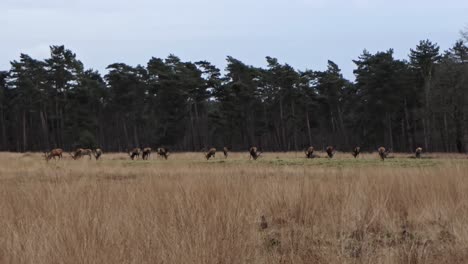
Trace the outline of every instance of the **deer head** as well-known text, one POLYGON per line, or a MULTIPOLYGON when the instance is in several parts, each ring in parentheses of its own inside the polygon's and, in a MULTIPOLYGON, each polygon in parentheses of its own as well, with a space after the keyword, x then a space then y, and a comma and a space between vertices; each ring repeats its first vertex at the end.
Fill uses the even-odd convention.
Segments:
POLYGON ((206 159, 208 160, 212 157, 215 158, 216 150, 215 148, 210 148, 212 149, 208 149, 210 150, 206 153, 205 154, 206 159))

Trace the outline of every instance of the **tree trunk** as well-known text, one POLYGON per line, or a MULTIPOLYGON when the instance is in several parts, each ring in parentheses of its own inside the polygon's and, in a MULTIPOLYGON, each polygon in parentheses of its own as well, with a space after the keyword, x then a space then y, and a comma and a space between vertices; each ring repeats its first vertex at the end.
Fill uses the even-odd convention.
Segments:
POLYGON ((406 150, 407 148, 406 140, 407 138, 405 131, 406 133, 405 123, 404 119, 401 119, 401 140, 399 146, 400 149, 402 150, 406 150))
POLYGON ((311 132, 310 125, 309 112, 306 106, 306 112, 305 110, 306 116, 306 120, 307 130, 308 134, 309 146, 312 146, 312 141, 311 132))
POLYGON ((66 147, 65 144, 70 142, 66 142, 65 139, 65 122, 63 113, 63 109, 61 107, 60 109, 60 141, 62 146, 66 147))
MULTIPOLYGON (((195 134, 194 124, 194 120, 191 108, 189 111, 190 125, 190 131, 191 139, 192 151, 195 151, 195 137, 194 132, 195 134)), ((201 149, 200 142, 199 145, 199 149, 201 149)))
POLYGON ((134 141, 136 146, 140 147, 140 145, 138 133, 137 128, 137 124, 135 123, 133 127, 134 141))
POLYGON ((444 117, 443 115, 444 123, 444 135, 443 139, 444 143, 444 148, 445 152, 449 152, 450 151, 449 147, 449 143, 448 138, 449 138, 448 123, 447 118, 447 114, 444 110, 444 117))
POLYGON ((424 118, 422 121, 423 123, 423 127, 424 143, 425 149, 427 150, 429 149, 428 144, 428 140, 427 123, 427 119, 424 118))
POLYGON ((123 120, 122 125, 123 123, 123 127, 125 139, 127 147, 127 149, 131 147, 132 147, 134 146, 130 146, 129 141, 127 126, 125 120, 123 120))
POLYGON ((296 151, 298 150, 297 137, 296 119, 295 114, 294 102, 292 100, 291 102, 291 106, 292 120, 293 124, 292 126, 293 132, 294 150, 296 151))
POLYGON ((202 135, 200 127, 200 120, 199 115, 198 106, 197 102, 194 103, 195 117, 195 127, 198 140, 198 144, 199 148, 203 147, 201 146, 207 144, 212 144, 212 142, 206 142, 202 139, 202 135))
POLYGON ((409 150, 409 152, 411 152, 415 149, 414 147, 414 143, 413 141, 414 135, 412 132, 409 120, 409 114, 408 112, 407 101, 405 97, 404 102, 404 109, 406 128, 406 132, 409 150))
POLYGON ((2 138, 1 143, 2 141, 2 146, 1 150, 5 150, 4 151, 8 150, 7 144, 6 127, 4 112, 4 111, 3 107, 0 107, 0 114, 1 128, 2 138))
POLYGON ((55 128, 54 131, 55 145, 54 147, 62 146, 61 143, 59 133, 60 135, 60 121, 59 117, 58 102, 56 98, 55 101, 55 120, 54 124, 55 128))
POLYGON ((455 140, 457 151, 460 153, 465 153, 463 126, 462 122, 461 122, 463 118, 462 119, 462 114, 456 106, 455 105, 454 115, 453 113, 455 124, 455 140))
POLYGON ((430 143, 432 139, 431 134, 432 127, 431 126, 431 118, 430 97, 431 83, 432 77, 430 72, 429 75, 424 78, 424 83, 425 103, 425 118, 424 127, 425 147, 427 151, 431 151, 432 145, 431 147, 430 143))
POLYGON ((343 119, 343 115, 341 109, 341 107, 337 104, 338 119, 341 132, 342 135, 345 142, 345 147, 349 149, 350 146, 349 145, 348 135, 347 135, 343 119))
POLYGON ((279 103, 280 107, 280 125, 282 136, 282 148, 283 152, 285 150, 286 142, 286 135, 284 123, 283 103, 283 100, 281 96, 280 99, 279 103))
POLYGON ((42 128, 44 141, 44 145, 43 146, 45 150, 49 150, 50 148, 49 139, 48 128, 47 121, 46 121, 44 112, 41 109, 40 114, 41 124, 42 128))
POLYGON ((393 150, 394 149, 393 138, 392 124, 390 115, 387 112, 386 116, 387 122, 387 126, 389 141, 389 145, 391 150, 393 150))
POLYGON ((26 112, 27 111, 23 110, 22 121, 23 127, 22 125, 23 145, 23 152, 27 151, 28 146, 27 145, 27 135, 26 130, 27 132, 26 121, 26 112))

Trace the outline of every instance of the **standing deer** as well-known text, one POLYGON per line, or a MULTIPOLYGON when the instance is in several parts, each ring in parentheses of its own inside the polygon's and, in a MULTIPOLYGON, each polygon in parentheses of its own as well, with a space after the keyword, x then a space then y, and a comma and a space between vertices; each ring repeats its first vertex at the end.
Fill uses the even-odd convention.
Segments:
POLYGON ((89 156, 89 159, 92 159, 92 150, 90 149, 85 149, 79 148, 73 153, 75 154, 71 154, 72 158, 75 160, 80 158, 86 155, 89 156))
POLYGON ((141 150, 140 148, 136 148, 132 149, 130 152, 129 150, 129 155, 132 160, 134 160, 135 156, 137 158, 140 156, 141 150))
POLYGON ((306 150, 305 151, 306 158, 311 159, 309 158, 313 158, 315 157, 313 153, 314 153, 314 147, 311 146, 306 150))
POLYGON ((144 148, 142 152, 142 158, 143 160, 147 160, 151 155, 152 149, 148 147, 146 148, 144 148))
POLYGON ((228 156, 228 151, 229 151, 227 147, 224 147, 223 150, 224 156, 226 160, 228 156))
POLYGON ((357 158, 360 154, 360 147, 355 147, 352 153, 352 155, 355 157, 353 158, 357 158))
POLYGON ((262 155, 260 154, 262 153, 257 151, 257 147, 251 147, 249 150, 249 155, 250 153, 249 161, 250 159, 257 160, 260 155, 262 155))
POLYGON ((160 147, 162 148, 158 148, 157 151, 158 155, 161 157, 165 158, 167 161, 169 153, 169 150, 166 148, 160 147))
POLYGON ((103 152, 102 151, 100 148, 98 148, 93 151, 96 161, 97 160, 99 160, 103 152))
POLYGON ((326 148, 326 152, 329 158, 333 158, 334 154, 335 154, 335 150, 333 146, 329 146, 326 148))
POLYGON ((415 152, 416 159, 417 158, 421 158, 421 156, 423 149, 420 147, 418 147, 415 152))
POLYGON ((49 152, 44 152, 45 157, 46 161, 48 161, 53 158, 54 158, 55 161, 58 156, 59 160, 62 158, 63 150, 59 148, 55 148, 57 149, 53 149, 49 152))
POLYGON ((378 150, 379 155, 383 162, 385 159, 385 157, 386 159, 390 151, 385 149, 385 147, 379 147, 378 150))
POLYGON ((205 152, 205 156, 208 161, 211 157, 215 158, 216 150, 216 148, 210 148, 206 154, 205 152))

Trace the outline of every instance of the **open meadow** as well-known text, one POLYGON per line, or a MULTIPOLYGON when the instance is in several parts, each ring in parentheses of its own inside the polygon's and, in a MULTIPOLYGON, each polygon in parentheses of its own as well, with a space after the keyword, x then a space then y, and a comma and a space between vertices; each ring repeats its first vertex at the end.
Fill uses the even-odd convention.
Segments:
POLYGON ((466 156, 455 154, 426 154, 423 159, 408 158, 413 154, 396 154, 382 162, 376 153, 366 153, 355 159, 348 153, 339 153, 332 159, 325 158, 305 159, 304 153, 265 153, 256 161, 248 160, 248 153, 231 153, 226 161, 218 151, 216 159, 207 161, 201 153, 172 153, 167 160, 157 158, 154 152, 148 161, 138 160, 132 162, 126 153, 104 154, 100 161, 86 157, 73 161, 66 153, 63 160, 46 162, 41 153, 0 153, 0 263, 266 263, 468 263, 468 160, 466 156))

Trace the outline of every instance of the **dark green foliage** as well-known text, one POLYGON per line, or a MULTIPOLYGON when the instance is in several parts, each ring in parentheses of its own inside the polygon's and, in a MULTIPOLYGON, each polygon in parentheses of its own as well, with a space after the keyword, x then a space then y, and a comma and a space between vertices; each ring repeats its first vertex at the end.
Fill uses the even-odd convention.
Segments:
POLYGON ((327 145, 335 146, 337 150, 350 152, 356 146, 361 146, 362 151, 374 151, 381 146, 397 151, 413 152, 418 147, 423 147, 425 151, 465 151, 468 140, 468 48, 465 42, 460 40, 450 49, 440 54, 438 45, 426 39, 410 51, 409 61, 394 59, 393 50, 373 53, 366 51, 354 61, 356 81, 352 82, 344 78, 338 65, 329 60, 325 71, 299 70, 272 57, 266 57, 266 67, 261 68, 250 66, 232 57, 227 57, 227 66, 224 73, 207 61, 186 62, 172 54, 165 59, 151 58, 145 66, 132 66, 121 63, 110 64, 106 75, 85 68, 73 52, 62 46, 51 46, 50 58, 41 61, 22 53, 17 61, 12 61, 10 72, 0 72, 0 150, 25 151, 38 151, 59 147, 67 150, 78 147, 87 148, 99 147, 107 151, 123 151, 136 147, 168 147, 172 150, 187 150, 198 151, 206 147, 228 148, 234 151, 246 151, 254 145, 263 151, 271 150, 278 151, 302 150, 310 146, 323 151, 327 145))
POLYGON ((97 147, 96 144, 96 140, 94 136, 90 131, 86 130, 82 130, 79 135, 78 141, 74 144, 75 148, 85 148, 94 149, 97 147))

